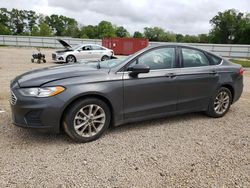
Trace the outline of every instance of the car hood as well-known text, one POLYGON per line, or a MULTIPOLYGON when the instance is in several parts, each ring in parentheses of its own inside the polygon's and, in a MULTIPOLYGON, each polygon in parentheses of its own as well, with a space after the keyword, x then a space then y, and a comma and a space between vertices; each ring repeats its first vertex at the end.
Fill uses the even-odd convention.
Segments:
POLYGON ((85 64, 75 64, 63 65, 51 67, 41 69, 37 69, 23 74, 19 76, 15 79, 18 83, 20 87, 38 87, 50 82, 51 82, 64 79, 76 77, 85 77, 94 76, 100 74, 107 74, 109 73, 109 69, 97 69, 94 63, 91 64, 93 65, 85 64))
POLYGON ((63 49, 65 50, 60 50, 54 52, 58 54, 59 54, 67 52, 74 51, 73 49, 63 49))
POLYGON ((63 46, 64 46, 64 48, 68 49, 72 49, 72 46, 65 41, 61 39, 57 39, 59 43, 63 46))

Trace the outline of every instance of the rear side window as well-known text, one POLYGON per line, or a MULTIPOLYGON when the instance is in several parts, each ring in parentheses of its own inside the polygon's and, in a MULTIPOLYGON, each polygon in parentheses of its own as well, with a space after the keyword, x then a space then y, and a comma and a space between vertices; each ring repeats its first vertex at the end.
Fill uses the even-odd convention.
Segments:
POLYGON ((222 59, 211 54, 208 54, 208 55, 210 59, 211 65, 219 65, 221 63, 222 59))
POLYGON ((151 70, 163 69, 167 69, 172 68, 175 66, 175 48, 172 48, 168 47, 170 48, 165 48, 155 49, 146 53, 141 56, 128 67, 130 67, 134 66, 136 64, 143 64, 149 66, 151 70))
POLYGON ((210 65, 209 61, 204 53, 198 50, 190 49, 186 48, 182 48, 182 59, 183 67, 193 67, 208 66, 210 65))
POLYGON ((93 45, 92 44, 92 49, 95 50, 105 50, 105 49, 99 46, 93 45))

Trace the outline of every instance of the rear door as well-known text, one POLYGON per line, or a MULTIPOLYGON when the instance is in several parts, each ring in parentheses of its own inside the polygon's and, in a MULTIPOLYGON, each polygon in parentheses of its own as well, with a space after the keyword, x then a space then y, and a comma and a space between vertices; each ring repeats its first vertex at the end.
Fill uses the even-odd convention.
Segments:
POLYGON ((166 47, 162 48, 157 48, 143 54, 139 57, 132 61, 129 67, 137 64, 144 64, 150 67, 150 73, 140 74, 135 78, 130 76, 128 72, 125 71, 123 76, 124 84, 124 119, 137 119, 149 117, 162 114, 165 114, 176 111, 177 105, 177 96, 179 89, 178 85, 176 83, 176 79, 172 73, 176 71, 175 67, 177 58, 174 47, 166 47))
POLYGON ((91 59, 94 60, 101 60, 102 56, 103 56, 103 52, 106 50, 100 46, 96 45, 91 45, 92 49, 92 54, 91 59))
POLYGON ((177 107, 178 111, 205 110, 212 95, 215 91, 217 87, 219 78, 218 74, 216 70, 216 66, 212 65, 206 55, 203 51, 191 48, 182 47, 179 51, 181 63, 181 67, 179 70, 177 75, 179 83, 178 103, 177 107))

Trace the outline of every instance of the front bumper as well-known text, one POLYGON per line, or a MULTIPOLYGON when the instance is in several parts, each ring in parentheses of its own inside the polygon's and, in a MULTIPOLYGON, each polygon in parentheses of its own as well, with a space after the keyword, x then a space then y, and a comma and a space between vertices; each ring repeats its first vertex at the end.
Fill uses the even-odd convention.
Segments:
POLYGON ((60 130, 60 120, 62 112, 64 102, 61 101, 57 96, 45 98, 25 97, 19 94, 20 93, 16 90, 12 90, 13 94, 15 95, 16 99, 15 104, 11 99, 10 102, 12 114, 12 123, 20 127, 40 129, 52 132, 54 132, 58 133, 60 130))
POLYGON ((52 60, 56 62, 65 62, 66 61, 64 57, 64 56, 56 54, 57 53, 52 53, 52 60))

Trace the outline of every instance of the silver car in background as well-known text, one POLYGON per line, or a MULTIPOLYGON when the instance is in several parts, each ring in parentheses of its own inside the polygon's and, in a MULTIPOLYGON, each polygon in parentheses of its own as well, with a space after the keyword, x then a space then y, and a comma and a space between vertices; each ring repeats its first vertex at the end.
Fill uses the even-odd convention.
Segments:
POLYGON ((59 39, 57 40, 63 45, 65 49, 64 50, 60 50, 53 53, 52 54, 52 60, 54 60, 56 62, 62 62, 71 63, 76 62, 81 60, 92 61, 104 61, 112 58, 114 54, 113 50, 109 49, 99 45, 93 44, 81 44, 74 46, 72 46, 63 40, 59 39))

